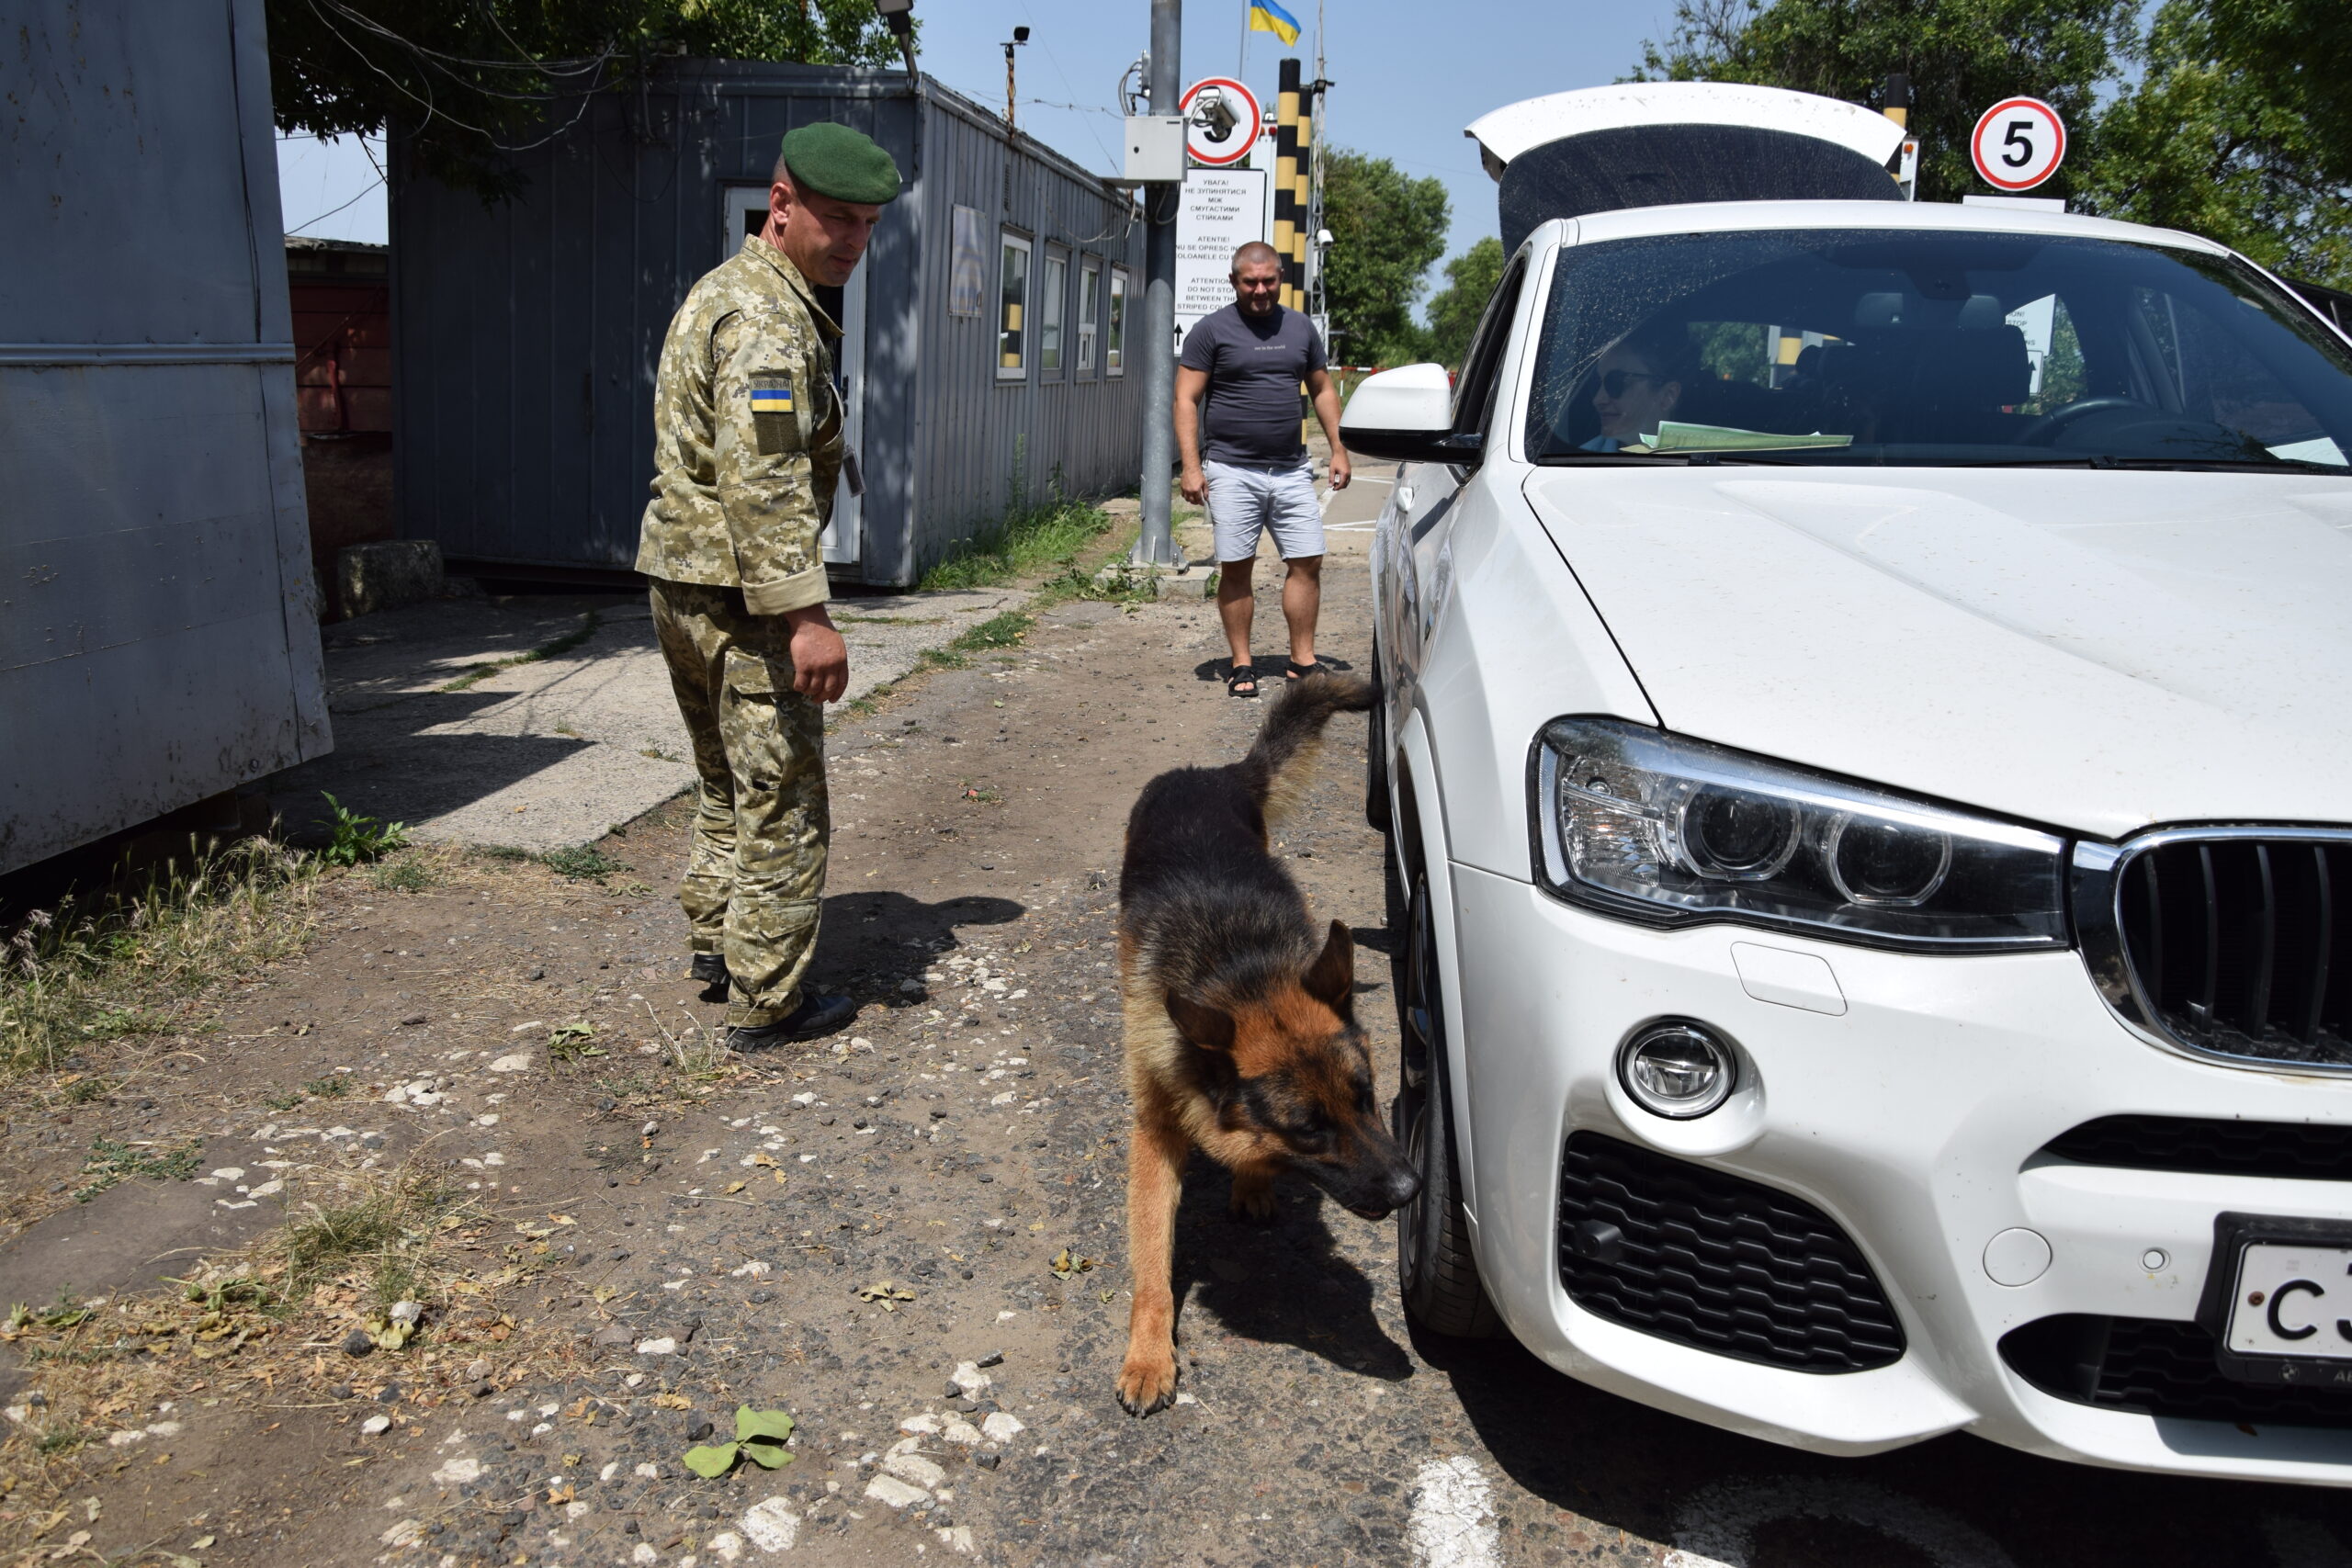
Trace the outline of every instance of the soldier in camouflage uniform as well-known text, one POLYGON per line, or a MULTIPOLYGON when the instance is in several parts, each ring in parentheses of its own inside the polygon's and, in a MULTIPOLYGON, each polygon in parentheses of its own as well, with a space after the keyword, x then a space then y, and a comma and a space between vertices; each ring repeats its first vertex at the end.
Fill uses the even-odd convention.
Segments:
POLYGON ((839 700, 847 683, 847 649, 825 612, 828 584, 818 542, 844 460, 842 408, 832 381, 832 344, 842 333, 817 302, 812 288, 845 285, 900 179, 888 153, 848 127, 819 123, 784 138, 765 229, 691 290, 668 328, 656 393, 657 471, 636 568, 650 579, 654 625, 693 744, 700 796, 681 899, 691 923, 691 975, 727 988, 729 1043, 741 1050, 834 1032, 856 1016, 854 1000, 808 991, 802 984, 817 936, 830 831, 820 704, 839 700))

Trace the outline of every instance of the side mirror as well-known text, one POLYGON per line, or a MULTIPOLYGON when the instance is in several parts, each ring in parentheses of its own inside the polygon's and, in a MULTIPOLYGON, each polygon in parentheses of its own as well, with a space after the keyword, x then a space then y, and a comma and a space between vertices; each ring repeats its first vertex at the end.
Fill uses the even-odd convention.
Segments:
POLYGON ((1342 412, 1340 434, 1351 454, 1390 461, 1476 464, 1482 440, 1476 434, 1456 434, 1452 428, 1452 384, 1443 366, 1419 363, 1374 374, 1358 386, 1342 412))

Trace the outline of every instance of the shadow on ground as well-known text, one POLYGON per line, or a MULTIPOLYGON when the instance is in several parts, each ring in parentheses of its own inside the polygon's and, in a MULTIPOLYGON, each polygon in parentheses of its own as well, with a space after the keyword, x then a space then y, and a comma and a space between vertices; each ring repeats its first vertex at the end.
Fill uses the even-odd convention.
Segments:
POLYGON ((1302 1178, 1285 1177, 1276 1184, 1277 1215, 1271 1224, 1251 1223, 1228 1213, 1229 1176, 1197 1151, 1187 1164, 1178 1216, 1172 1275, 1176 1299, 1184 1303, 1178 1327, 1180 1348, 1188 1338, 1184 1318, 1191 1318, 1191 1337, 1197 1340, 1206 1316, 1233 1336, 1265 1343, 1291 1345, 1359 1374, 1395 1382, 1414 1375, 1412 1359, 1380 1325, 1371 1304, 1375 1289, 1386 1289, 1340 1252, 1328 1221, 1363 1224, 1329 1202, 1302 1178))
MULTIPOLYGON (((1287 649, 1270 654, 1252 653, 1252 666, 1260 672, 1261 694, 1268 693, 1271 687, 1286 680, 1287 649)), ((1194 666, 1193 672, 1196 680, 1205 683, 1227 680, 1232 667, 1230 658, 1209 659, 1194 666)), ((1355 669, 1352 663, 1318 651, 1317 661, 1334 671, 1348 671, 1355 669)))
POLYGON ((2130 1562, 2143 1568, 2203 1568, 2224 1562, 2308 1568, 2346 1560, 2341 1552, 2307 1556, 2291 1545, 2318 1529, 2352 1540, 2352 1500, 2315 1490, 2188 1480, 2067 1465, 1957 1434, 1869 1458, 1815 1455, 1719 1430, 1623 1399, 1564 1376, 1510 1340, 1461 1341, 1414 1331, 1414 1352, 1451 1379, 1455 1396, 1492 1456, 1516 1483, 1554 1505, 1616 1528, 1755 1568, 2050 1568, 2082 1562, 2130 1562))
POLYGON ((1012 899, 975 895, 929 904, 896 891, 879 889, 837 895, 824 899, 817 952, 811 962, 810 979, 817 986, 892 1007, 930 1005, 930 991, 921 976, 959 943, 956 931, 964 927, 1004 925, 1022 919, 1027 907, 1012 899))

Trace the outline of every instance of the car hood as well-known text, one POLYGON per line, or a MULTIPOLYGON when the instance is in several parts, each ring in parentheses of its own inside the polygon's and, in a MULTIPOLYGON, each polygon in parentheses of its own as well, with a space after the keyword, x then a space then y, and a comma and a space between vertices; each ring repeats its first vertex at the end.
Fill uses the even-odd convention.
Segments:
POLYGON ((1537 469, 1524 493, 1602 617, 1666 726, 1679 732, 2009 816, 2115 839, 2151 823, 2220 820, 2352 822, 2352 483, 2325 478, 2095 471, 1909 469, 1824 477, 1738 468, 1537 469))

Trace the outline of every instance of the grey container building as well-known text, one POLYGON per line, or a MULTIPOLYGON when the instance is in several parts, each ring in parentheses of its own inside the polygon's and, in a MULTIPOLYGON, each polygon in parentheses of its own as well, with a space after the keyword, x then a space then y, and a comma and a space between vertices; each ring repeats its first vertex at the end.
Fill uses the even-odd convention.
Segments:
POLYGON ((1125 195, 932 79, 850 68, 680 61, 640 88, 595 96, 554 116, 567 130, 510 161, 524 182, 514 199, 497 203, 424 177, 398 137, 390 152, 397 511, 404 535, 437 540, 455 570, 521 576, 630 569, 653 470, 652 387, 663 333, 688 288, 763 223, 779 140, 800 124, 836 120, 866 132, 892 152, 908 182, 839 304, 850 437, 866 478, 864 497, 839 496, 825 554, 836 581, 906 586, 956 543, 1057 482, 1070 494, 1106 494, 1136 484, 1141 458, 1139 378, 1130 373, 1144 233, 1140 216, 1125 195))
POLYGON ((293 362, 262 0, 157 6, 127 0, 17 0, 0 69, 0 872, 12 870, 217 795, 330 748, 297 430, 293 362))

